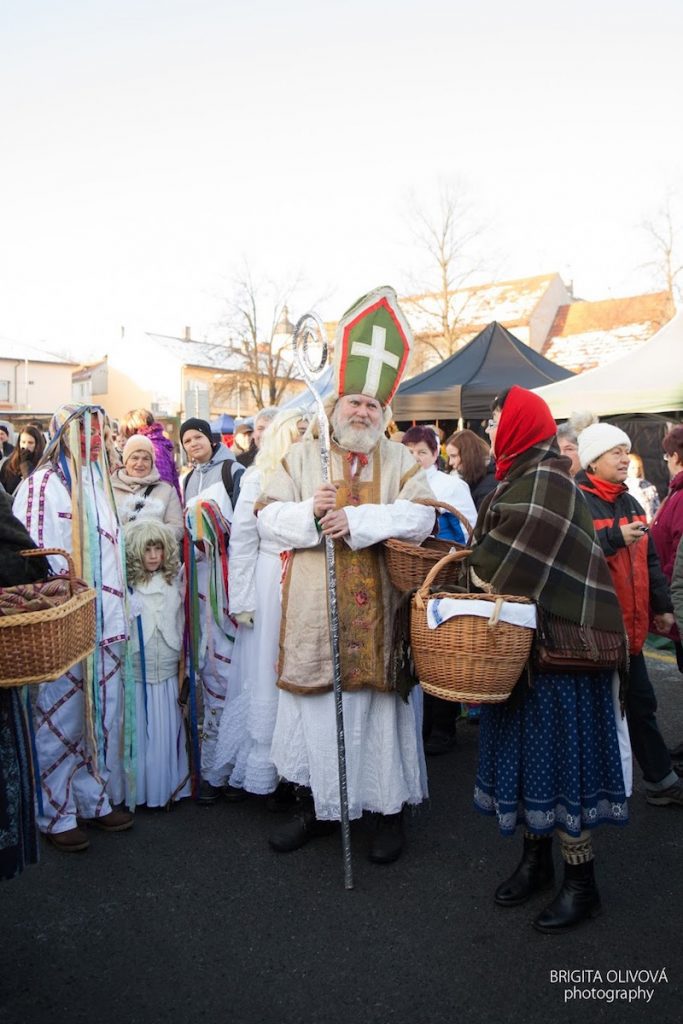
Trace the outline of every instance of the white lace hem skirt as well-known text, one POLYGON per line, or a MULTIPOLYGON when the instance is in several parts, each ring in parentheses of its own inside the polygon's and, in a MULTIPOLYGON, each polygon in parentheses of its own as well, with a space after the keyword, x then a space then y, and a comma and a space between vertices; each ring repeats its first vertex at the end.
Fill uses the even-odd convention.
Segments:
POLYGON ((279 692, 276 686, 280 620, 280 582, 281 565, 279 556, 263 550, 259 553, 256 572, 256 612, 254 628, 243 626, 238 629, 227 677, 226 701, 218 732, 216 751, 216 763, 228 766, 230 784, 259 795, 271 794, 277 787, 278 775, 270 754, 278 704, 279 692))
MULTIPOLYGON (((398 813, 404 804, 420 804, 427 796, 427 778, 419 726, 420 696, 416 687, 407 705, 397 694, 368 689, 343 695, 344 722, 350 819, 358 818, 366 811, 388 814, 398 813)), ((299 696, 280 690, 277 718, 272 743, 271 756, 279 774, 285 779, 312 789, 317 817, 322 820, 340 820, 340 810, 334 694, 299 696)))

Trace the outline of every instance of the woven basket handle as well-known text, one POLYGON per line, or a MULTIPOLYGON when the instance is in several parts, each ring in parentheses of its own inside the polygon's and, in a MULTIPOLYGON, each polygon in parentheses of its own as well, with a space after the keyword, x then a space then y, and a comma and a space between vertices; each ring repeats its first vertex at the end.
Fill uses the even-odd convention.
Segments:
POLYGON ((467 547, 471 542, 473 531, 473 527, 464 515, 459 512, 455 507, 445 502, 432 499, 416 499, 414 503, 437 509, 443 509, 459 520, 465 531, 467 547))
POLYGON ((33 549, 26 549, 19 552, 19 554, 25 557, 31 557, 53 555, 61 555, 67 560, 68 566, 68 576, 70 593, 73 597, 75 589, 74 585, 77 578, 74 562, 71 556, 66 550, 57 548, 48 549, 38 548, 33 549))
POLYGON ((493 610, 487 624, 489 629, 493 629, 497 625, 503 608, 504 598, 500 596, 496 598, 493 610))
POLYGON ((435 564, 429 572, 422 585, 415 593, 415 598, 417 606, 422 610, 424 607, 424 602, 429 596, 429 592, 431 585, 442 569, 451 563, 464 560, 472 554, 472 549, 462 549, 462 550, 450 552, 435 564))

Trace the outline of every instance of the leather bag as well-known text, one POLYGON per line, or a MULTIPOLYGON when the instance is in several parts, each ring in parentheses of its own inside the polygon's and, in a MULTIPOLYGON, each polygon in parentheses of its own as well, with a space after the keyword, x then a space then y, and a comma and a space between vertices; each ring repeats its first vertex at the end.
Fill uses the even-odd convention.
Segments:
POLYGON ((537 606, 537 629, 533 653, 534 666, 538 672, 602 672, 616 669, 625 664, 627 657, 627 639, 625 633, 600 629, 589 626, 581 626, 553 616, 537 606))

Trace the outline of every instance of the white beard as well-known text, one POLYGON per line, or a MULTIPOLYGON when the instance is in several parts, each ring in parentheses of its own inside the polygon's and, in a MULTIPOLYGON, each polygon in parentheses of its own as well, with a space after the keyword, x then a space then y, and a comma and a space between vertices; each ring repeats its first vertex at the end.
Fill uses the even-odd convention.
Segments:
POLYGON ((350 451, 368 454, 373 451, 379 442, 384 432, 384 427, 382 423, 375 427, 354 427, 346 421, 341 422, 336 408, 331 417, 331 423, 333 430, 333 435, 340 447, 350 451))

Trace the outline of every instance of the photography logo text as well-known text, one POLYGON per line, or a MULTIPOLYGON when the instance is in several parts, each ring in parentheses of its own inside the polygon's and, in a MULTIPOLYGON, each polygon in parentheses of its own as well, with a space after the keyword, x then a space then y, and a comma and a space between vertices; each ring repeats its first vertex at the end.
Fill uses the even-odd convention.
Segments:
POLYGON ((618 1001, 651 1003, 657 986, 668 983, 666 968, 650 969, 615 969, 605 970, 583 968, 579 969, 550 969, 550 984, 563 986, 563 1002, 568 1003, 573 1001, 592 1000, 602 1001, 610 1003, 618 1001))

